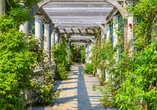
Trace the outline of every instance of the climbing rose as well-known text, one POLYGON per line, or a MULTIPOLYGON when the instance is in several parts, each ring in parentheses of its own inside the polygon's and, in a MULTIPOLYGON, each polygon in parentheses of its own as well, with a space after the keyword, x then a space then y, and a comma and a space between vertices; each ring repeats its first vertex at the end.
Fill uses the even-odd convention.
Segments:
POLYGON ((135 29, 135 32, 137 32, 137 29, 135 29))
POLYGON ((132 25, 133 24, 129 23, 129 27, 132 27, 132 25))
POLYGON ((114 95, 113 92, 112 95, 114 95))

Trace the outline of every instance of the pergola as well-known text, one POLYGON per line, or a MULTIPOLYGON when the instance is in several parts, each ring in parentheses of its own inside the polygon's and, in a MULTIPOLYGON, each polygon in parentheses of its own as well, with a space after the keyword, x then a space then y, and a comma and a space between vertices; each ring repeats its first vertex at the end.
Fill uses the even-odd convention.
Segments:
POLYGON ((127 2, 131 2, 133 0, 41 0, 43 1, 37 4, 37 5, 33 7, 32 14, 35 15, 41 14, 45 16, 47 19, 47 23, 50 23, 51 25, 51 30, 50 34, 54 29, 57 29, 57 32, 62 33, 87 33, 88 35, 88 31, 86 30, 85 29, 89 27, 95 27, 93 28, 100 27, 103 32, 105 32, 105 24, 108 23, 115 14, 116 11, 116 13, 118 12, 121 14, 124 21, 124 45, 127 45, 127 41, 128 27, 127 28, 128 22, 125 21, 128 21, 127 17, 128 15, 127 10, 126 12, 125 7, 127 7, 127 2), (82 31, 80 29, 81 27, 82 31))
MULTIPOLYGON (((55 28, 57 28, 59 33, 91 33, 94 37, 94 33, 93 30, 87 28, 95 28, 100 27, 101 29, 106 22, 106 18, 111 11, 114 7, 114 6, 106 2, 98 1, 76 1, 72 2, 72 0, 66 0, 62 1, 60 0, 54 1, 52 0, 52 2, 50 2, 42 6, 43 11, 44 10, 51 20, 52 24, 54 24, 55 28)), ((82 37, 81 36, 77 36, 73 37, 73 36, 69 39, 70 43, 77 41, 78 42, 83 40, 84 41, 89 41, 89 36, 86 35, 82 37)), ((44 0, 42 1, 46 2, 46 0, 44 0)))

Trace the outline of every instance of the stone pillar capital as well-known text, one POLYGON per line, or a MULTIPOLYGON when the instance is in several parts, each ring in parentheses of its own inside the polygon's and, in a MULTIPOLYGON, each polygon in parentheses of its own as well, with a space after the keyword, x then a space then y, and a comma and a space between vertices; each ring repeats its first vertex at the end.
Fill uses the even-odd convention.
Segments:
POLYGON ((52 32, 52 33, 56 33, 56 29, 55 28, 52 32))
POLYGON ((48 23, 44 23, 44 25, 49 26, 51 25, 48 23))
POLYGON ((44 27, 45 29, 49 30, 50 26, 50 24, 46 24, 45 22, 44 27))
POLYGON ((113 18, 114 20, 118 20, 118 15, 114 15, 113 18))
POLYGON ((126 1, 128 7, 130 7, 130 6, 132 2, 133 1, 126 1))
POLYGON ((24 4, 23 0, 20 0, 20 5, 24 6, 24 4))
POLYGON ((35 15, 35 20, 41 20, 42 21, 44 17, 41 15, 35 15))
POLYGON ((105 24, 107 25, 107 30, 111 29, 110 28, 110 24, 109 23, 105 24))
POLYGON ((0 15, 4 15, 2 14, 5 13, 5 0, 0 0, 0 15))

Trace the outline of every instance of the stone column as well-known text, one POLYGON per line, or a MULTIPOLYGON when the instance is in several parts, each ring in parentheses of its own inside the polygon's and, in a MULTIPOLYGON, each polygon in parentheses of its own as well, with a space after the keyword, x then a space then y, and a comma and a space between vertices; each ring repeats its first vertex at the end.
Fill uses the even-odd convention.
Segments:
POLYGON ((92 51, 91 51, 94 45, 94 43, 91 43, 89 46, 89 55, 88 60, 89 58, 89 63, 92 63, 92 60, 90 60, 90 57, 92 57, 92 51))
MULTIPOLYGON (((20 25, 19 30, 19 31, 24 33, 24 35, 25 33, 28 38, 29 34, 29 21, 24 22, 26 23, 20 25)), ((20 5, 24 6, 23 0, 20 0, 20 5)))
POLYGON ((51 48, 50 39, 50 33, 49 35, 50 28, 50 24, 44 24, 44 51, 48 56, 48 61, 46 62, 51 61, 50 58, 50 46, 51 48))
POLYGON ((1 16, 4 12, 5 14, 5 0, 0 0, 0 14, 1 16))
MULTIPOLYGON (((106 40, 108 43, 110 36, 110 24, 106 24, 107 28, 106 40)), ((110 77, 108 73, 108 72, 105 73, 105 82, 108 82, 109 78, 107 77, 110 77)), ((105 63, 108 64, 108 62, 105 63)), ((106 71, 107 71, 107 69, 105 70, 106 71)), ((106 65, 105 64, 105 66, 106 66, 106 65)))
MULTIPOLYGON (((114 21, 113 28, 113 39, 114 43, 113 41, 113 47, 115 47, 118 43, 118 38, 116 37, 118 37, 116 33, 118 28, 118 16, 117 15, 113 17, 113 23, 114 21)), ((118 62, 118 57, 119 56, 115 56, 116 62, 118 62)), ((118 55, 119 49, 117 47, 117 55, 118 55)))
POLYGON ((49 28, 50 24, 44 24, 44 49, 47 53, 49 49, 49 28))
POLYGON ((59 34, 57 33, 55 33, 55 44, 58 44, 58 40, 59 34))
POLYGON ((110 24, 107 24, 107 31, 106 40, 109 41, 110 35, 110 24))
POLYGON ((87 63, 89 63, 89 45, 88 43, 87 50, 87 63))
POLYGON ((103 30, 101 30, 101 39, 105 39, 105 32, 104 34, 103 30))
POLYGON ((113 24, 114 22, 113 27, 113 39, 114 37, 113 47, 114 47, 118 44, 118 40, 116 32, 118 31, 116 31, 118 28, 118 15, 114 16, 113 17, 113 24))
POLYGON ((41 15, 35 15, 35 39, 39 39, 39 40, 41 44, 40 46, 42 46, 43 42, 42 44, 43 34, 43 22, 42 24, 43 16, 41 15))
POLYGON ((70 61, 70 43, 68 44, 67 57, 68 61, 70 61))
MULTIPOLYGON (((127 38, 127 43, 130 48, 129 51, 130 52, 129 56, 131 57, 132 56, 131 52, 133 49, 133 45, 132 47, 133 42, 133 16, 131 15, 129 15, 131 13, 128 12, 128 29, 127 38), (131 23, 132 27, 129 27, 129 23, 130 25, 131 23)), ((128 5, 129 8, 130 6, 132 2, 133 1, 127 1, 128 5)))
POLYGON ((25 22, 25 23, 20 25, 19 30, 20 31, 24 33, 24 35, 25 33, 28 38, 29 34, 29 21, 25 22))
POLYGON ((55 44, 55 31, 57 30, 54 29, 51 34, 51 46, 54 46, 55 44))
POLYGON ((87 42, 85 45, 85 62, 87 65, 87 42))
MULTIPOLYGON (((55 46, 55 35, 56 29, 54 29, 51 34, 51 47, 54 46, 55 46)), ((52 64, 55 64, 54 57, 52 54, 51 59, 52 64)))

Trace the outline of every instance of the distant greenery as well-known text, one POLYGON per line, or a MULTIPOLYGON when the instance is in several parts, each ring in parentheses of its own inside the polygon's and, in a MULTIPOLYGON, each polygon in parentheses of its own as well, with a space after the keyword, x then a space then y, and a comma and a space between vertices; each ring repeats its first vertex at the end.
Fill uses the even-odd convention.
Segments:
POLYGON ((71 45, 70 48, 70 64, 73 64, 73 59, 74 61, 73 57, 76 52, 76 50, 75 45, 71 45))
POLYGON ((89 63, 90 64, 87 64, 85 68, 83 70, 84 73, 87 74, 93 74, 93 64, 89 63))
POLYGON ((81 57, 81 63, 85 63, 85 46, 84 45, 80 45, 80 49, 81 57))
POLYGON ((67 35, 64 37, 69 38, 72 36, 67 35))
POLYGON ((60 46, 58 43, 57 46, 51 47, 53 48, 53 52, 52 53, 54 57, 54 59, 57 65, 57 68, 56 72, 55 79, 63 79, 61 80, 66 79, 67 79, 68 75, 68 71, 70 71, 70 63, 67 59, 67 44, 66 44, 64 39, 62 39, 61 42, 60 46))

